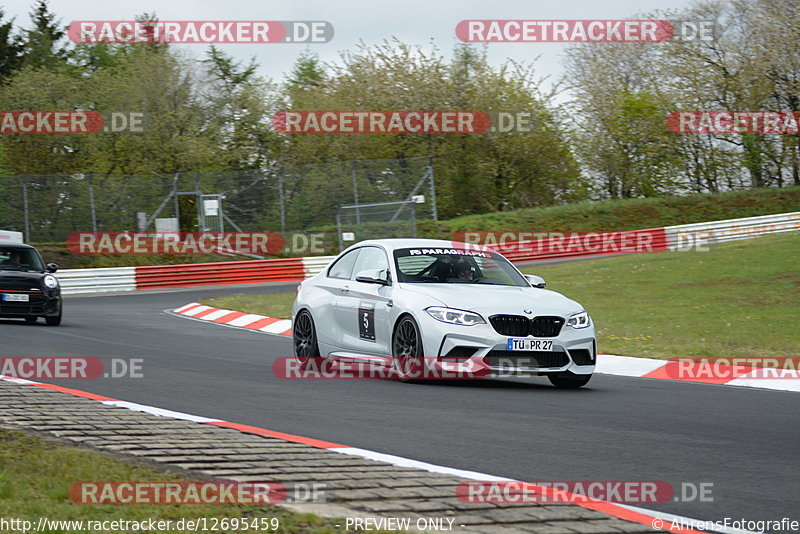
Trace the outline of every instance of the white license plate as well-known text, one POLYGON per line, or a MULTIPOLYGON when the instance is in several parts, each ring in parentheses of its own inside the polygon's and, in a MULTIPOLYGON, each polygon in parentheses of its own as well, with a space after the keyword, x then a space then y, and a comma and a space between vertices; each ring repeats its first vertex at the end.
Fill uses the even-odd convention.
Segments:
POLYGON ((553 340, 524 339, 511 338, 507 340, 507 350, 512 351, 552 351, 553 345, 553 340))
POLYGON ((3 301, 28 302, 29 300, 29 295, 25 294, 3 294, 3 301))

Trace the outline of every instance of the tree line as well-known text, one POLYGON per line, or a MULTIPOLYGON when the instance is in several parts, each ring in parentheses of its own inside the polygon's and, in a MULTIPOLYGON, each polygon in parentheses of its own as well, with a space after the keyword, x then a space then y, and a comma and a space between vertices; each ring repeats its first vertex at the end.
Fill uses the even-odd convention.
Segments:
MULTIPOLYGON (((212 46, 199 57, 186 54, 167 44, 70 44, 64 25, 44 0, 35 2, 27 25, 8 20, 0 10, 0 110, 88 110, 145 113, 145 131, 86 135, 0 135, 0 172, 5 176, 25 174, 164 175, 181 172, 251 171, 269 177, 287 166, 364 159, 383 159, 433 156, 440 218, 604 198, 638 197, 800 184, 800 139, 799 135, 719 134, 680 135, 666 130, 666 114, 679 109, 800 110, 800 7, 795 0, 699 0, 683 11, 647 13, 646 18, 713 20, 716 24, 715 40, 656 43, 598 43, 569 45, 563 78, 546 90, 532 63, 489 64, 486 48, 460 43, 449 55, 433 45, 415 46, 392 39, 373 45, 361 44, 327 64, 310 51, 300 52, 291 72, 282 80, 263 79, 254 60, 241 63, 212 46), (271 118, 280 110, 464 110, 526 112, 532 117, 532 131, 476 134, 287 135, 274 131, 271 118)), ((301 194, 312 197, 323 188, 309 180, 301 194)), ((351 177, 332 175, 323 179, 348 185, 351 177)), ((142 13, 136 20, 157 20, 155 14, 142 13)))

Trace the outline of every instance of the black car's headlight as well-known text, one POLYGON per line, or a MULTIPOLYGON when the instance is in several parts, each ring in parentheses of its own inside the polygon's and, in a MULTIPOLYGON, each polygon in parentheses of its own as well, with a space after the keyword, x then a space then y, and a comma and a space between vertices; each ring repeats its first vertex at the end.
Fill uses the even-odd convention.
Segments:
POLYGON ((568 319, 566 324, 572 327, 577 329, 584 328, 590 326, 591 322, 589 314, 584 311, 579 313, 571 315, 568 319))
POLYGON ((58 287, 58 281, 56 277, 48 274, 48 275, 44 276, 43 278, 43 282, 46 288, 54 289, 58 287))
POLYGON ((485 321, 479 314, 467 311, 442 307, 430 307, 425 310, 430 316, 437 320, 447 323, 467 326, 471 326, 477 324, 484 324, 485 321))

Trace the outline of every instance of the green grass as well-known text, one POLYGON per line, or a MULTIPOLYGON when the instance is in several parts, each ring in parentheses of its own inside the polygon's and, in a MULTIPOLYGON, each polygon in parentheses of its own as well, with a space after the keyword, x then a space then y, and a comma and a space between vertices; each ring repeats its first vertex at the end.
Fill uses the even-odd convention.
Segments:
POLYGON ((262 295, 255 295, 239 294, 228 296, 208 298, 200 302, 203 304, 212 307, 240 311, 245 311, 249 313, 279 318, 290 318, 292 306, 295 296, 295 291, 289 293, 281 293, 262 295))
MULTIPOLYGON (((130 464, 98 452, 55 444, 16 432, 0 429, 0 518, 10 519, 15 518, 31 520, 35 525, 38 518, 44 516, 51 520, 145 520, 149 518, 177 520, 184 518, 278 518, 281 527, 274 532, 327 534, 342 531, 334 526, 336 521, 322 518, 309 514, 292 513, 279 508, 238 505, 203 506, 187 505, 77 505, 70 500, 68 492, 71 485, 77 482, 105 482, 116 481, 167 482, 192 480, 173 474, 164 474, 146 467, 130 464)), ((252 530, 216 530, 213 532, 257 532, 252 530)), ((46 532, 75 532, 75 530, 50 530, 46 532)))
POLYGON ((800 185, 786 188, 765 188, 713 194, 701 194, 641 199, 629 199, 579 203, 541 208, 524 209, 467 216, 436 222, 423 222, 418 225, 418 236, 450 239, 456 231, 534 231, 538 232, 559 231, 615 231, 659 227, 787 212, 800 211, 800 185))
POLYGON ((633 255, 526 268, 523 272, 541 275, 547 280, 548 288, 561 292, 583 304, 597 325, 599 352, 643 357, 664 358, 680 356, 722 357, 743 356, 761 357, 778 356, 796 357, 800 352, 800 231, 789 234, 746 240, 713 246, 709 252, 669 252, 633 255))
MULTIPOLYGON (((754 357, 782 356, 797 357, 800 353, 800 232, 715 245, 707 252, 670 252, 630 255, 525 268, 523 272, 541 275, 547 280, 548 287, 580 302, 590 312, 597 326, 599 350, 606 353, 655 358, 686 356, 721 357, 745 356, 754 357)), ((275 317, 290 317, 292 294, 240 295, 207 300, 204 304, 275 317)))

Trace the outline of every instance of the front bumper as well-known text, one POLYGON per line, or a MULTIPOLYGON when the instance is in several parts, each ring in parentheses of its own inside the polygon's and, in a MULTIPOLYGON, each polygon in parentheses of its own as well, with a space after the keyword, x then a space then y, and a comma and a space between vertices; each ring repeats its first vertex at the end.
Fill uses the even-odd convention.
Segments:
MULTIPOLYGON (((0 300, 0 317, 5 318, 14 318, 35 317, 58 316, 61 311, 61 300, 60 291, 56 290, 47 290, 35 292, 29 291, 25 293, 29 295, 29 301, 25 302, 10 301, 0 300)), ((2 294, 16 294, 21 292, 18 290, 6 290, 0 289, 0 299, 2 299, 2 294)))
POLYGON ((552 351, 507 351, 508 341, 512 336, 500 335, 489 323, 470 326, 451 325, 429 317, 420 319, 425 357, 436 358, 437 364, 443 371, 465 372, 469 371, 481 376, 504 377, 538 376, 570 372, 577 375, 591 375, 595 369, 597 355, 594 324, 580 330, 564 325, 557 337, 535 338, 529 335, 527 339, 540 339, 553 341, 552 351))

